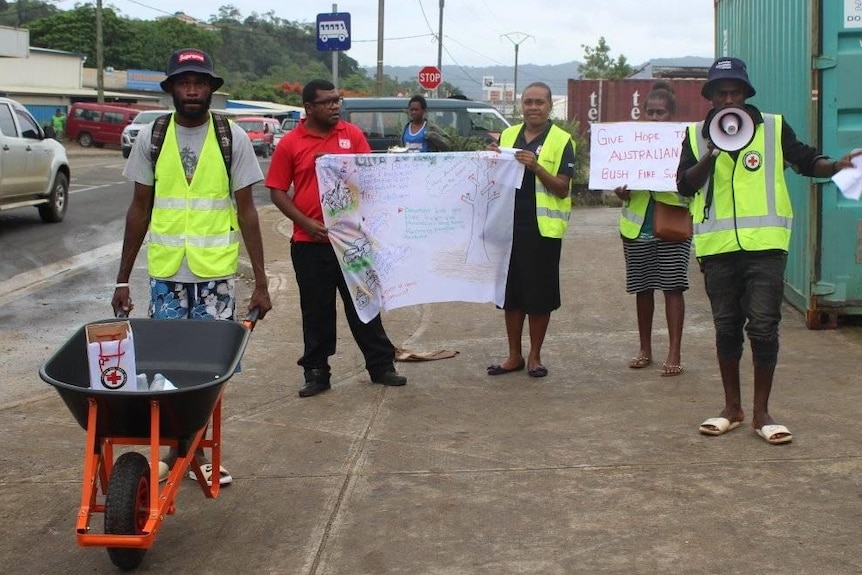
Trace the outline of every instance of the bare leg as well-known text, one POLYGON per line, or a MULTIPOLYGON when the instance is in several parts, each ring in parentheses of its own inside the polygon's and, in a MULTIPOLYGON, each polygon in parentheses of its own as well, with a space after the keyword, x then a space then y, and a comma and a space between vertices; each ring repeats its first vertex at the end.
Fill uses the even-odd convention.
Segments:
POLYGON ((685 311, 685 304, 683 292, 679 291, 664 291, 665 301, 665 309, 668 329, 669 343, 666 365, 675 366, 681 366, 681 343, 685 311))
POLYGON ((508 357, 502 365, 503 369, 513 370, 519 367, 523 363, 522 342, 522 333, 526 315, 524 311, 519 309, 508 309, 504 311, 506 331, 508 342, 508 357))
POLYGON ((546 314, 529 314, 529 331, 531 347, 527 363, 527 369, 542 366, 541 354, 541 350, 549 324, 550 317, 550 313, 546 314))
POLYGON ((652 359, 651 340, 651 335, 655 304, 653 290, 645 290, 636 294, 636 305, 640 348, 638 353, 637 358, 643 358, 652 359))
POLYGON ((774 424, 775 422, 768 412, 768 403, 772 387, 774 372, 774 366, 770 367, 762 367, 754 365, 754 398, 752 426, 757 429, 765 425, 774 424))
POLYGON ((720 415, 732 422, 744 420, 744 413, 741 406, 740 375, 739 370, 739 359, 735 358, 720 358, 718 359, 725 397, 725 406, 720 415))

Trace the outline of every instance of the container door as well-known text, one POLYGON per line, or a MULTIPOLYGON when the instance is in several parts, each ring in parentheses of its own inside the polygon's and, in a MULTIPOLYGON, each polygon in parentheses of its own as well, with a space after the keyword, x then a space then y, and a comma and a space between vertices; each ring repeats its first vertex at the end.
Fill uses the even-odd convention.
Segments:
MULTIPOLYGON (((716 5, 716 54, 724 56, 737 56, 747 62, 750 80, 758 93, 749 101, 763 112, 782 114, 801 141, 819 148, 817 122, 819 106, 813 94, 817 71, 812 69, 814 29, 811 16, 817 12, 816 3, 805 0, 783 0, 779 2, 754 2, 747 0, 720 0, 716 5)), ((812 179, 800 176, 788 169, 785 174, 794 213, 790 250, 785 275, 785 297, 803 312, 807 309, 816 272, 818 208, 817 189, 812 179)))
MULTIPOLYGON (((834 158, 840 157, 852 149, 862 147, 862 40, 862 8, 856 0, 844 0, 835 2, 823 2, 822 21, 822 148, 824 153, 834 158)), ((825 305, 841 305, 843 313, 862 314, 862 202, 844 198, 832 182, 824 184, 822 191, 822 208, 820 280, 816 287, 820 294, 819 301, 825 305)))

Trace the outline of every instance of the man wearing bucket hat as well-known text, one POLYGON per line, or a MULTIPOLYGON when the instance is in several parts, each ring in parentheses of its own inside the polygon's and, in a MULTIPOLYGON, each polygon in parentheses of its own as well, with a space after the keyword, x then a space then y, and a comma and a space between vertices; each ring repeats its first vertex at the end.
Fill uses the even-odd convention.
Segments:
MULTIPOLYGON (((735 57, 720 57, 712 65, 701 94, 714 106, 705 120, 689 126, 683 144, 677 176, 678 191, 685 196, 695 196, 690 208, 693 217, 695 252, 703 272, 715 326, 717 355, 724 391, 725 405, 719 416, 706 419, 698 429, 702 434, 717 436, 740 426, 744 419, 740 389, 740 360, 743 352, 744 332, 748 335, 754 363, 754 391, 752 425, 757 435, 772 445, 792 442, 792 435, 786 426, 777 424, 767 410, 779 348, 778 328, 781 317, 784 272, 791 232, 792 210, 784 175, 786 164, 804 176, 826 178, 852 165, 851 160, 858 152, 848 154, 835 162, 799 140, 782 115, 763 113, 745 101, 757 93, 749 79, 745 62, 735 57), (740 148, 733 151, 722 151, 710 138, 711 121, 715 115, 732 106, 750 118, 751 140, 723 148, 740 148)), ((741 116, 743 126, 748 118, 741 116)))
MULTIPOLYGON (((147 257, 150 288, 149 317, 163 319, 234 319, 236 278, 240 233, 253 268, 255 283, 248 307, 260 309, 259 318, 263 318, 271 306, 264 266, 262 239, 251 187, 264 178, 246 131, 210 112, 212 93, 223 85, 223 79, 215 74, 211 57, 198 49, 180 49, 171 54, 161 88, 172 96, 175 111, 140 130, 123 173, 134 182, 134 195, 127 213, 123 248, 112 304, 115 314, 128 314, 133 308, 128 282, 144 237, 150 232, 147 257)), ((214 470, 199 448, 196 460, 208 482, 214 470)), ((231 476, 223 467, 220 471, 220 484, 230 483, 231 476)), ((160 462, 160 475, 165 478, 168 472, 168 463, 160 462)), ((176 458, 176 452, 172 450, 167 462, 176 458)))

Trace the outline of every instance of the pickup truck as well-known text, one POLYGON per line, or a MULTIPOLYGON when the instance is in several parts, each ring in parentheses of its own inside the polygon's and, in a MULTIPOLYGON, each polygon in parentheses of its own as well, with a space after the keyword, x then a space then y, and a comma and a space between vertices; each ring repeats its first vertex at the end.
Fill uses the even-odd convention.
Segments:
POLYGON ((24 106, 12 99, 0 97, 0 211, 23 207, 37 207, 41 220, 50 223, 60 222, 65 215, 68 205, 70 169, 64 146, 54 139, 46 137, 40 126, 24 106))

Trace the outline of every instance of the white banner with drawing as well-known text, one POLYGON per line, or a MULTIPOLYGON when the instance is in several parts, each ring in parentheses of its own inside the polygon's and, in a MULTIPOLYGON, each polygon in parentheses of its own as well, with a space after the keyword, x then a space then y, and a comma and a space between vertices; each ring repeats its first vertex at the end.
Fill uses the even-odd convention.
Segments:
POLYGON ((671 122, 619 122, 615 123, 595 123, 591 125, 590 162, 589 188, 593 190, 612 190, 617 187, 627 185, 629 190, 676 191, 676 173, 687 123, 671 122))
POLYGON ((520 186, 524 169, 511 152, 469 152, 341 155, 321 156, 316 164, 324 221, 360 318, 367 323, 381 311, 419 304, 451 301, 503 303, 511 247, 515 189, 520 186))

